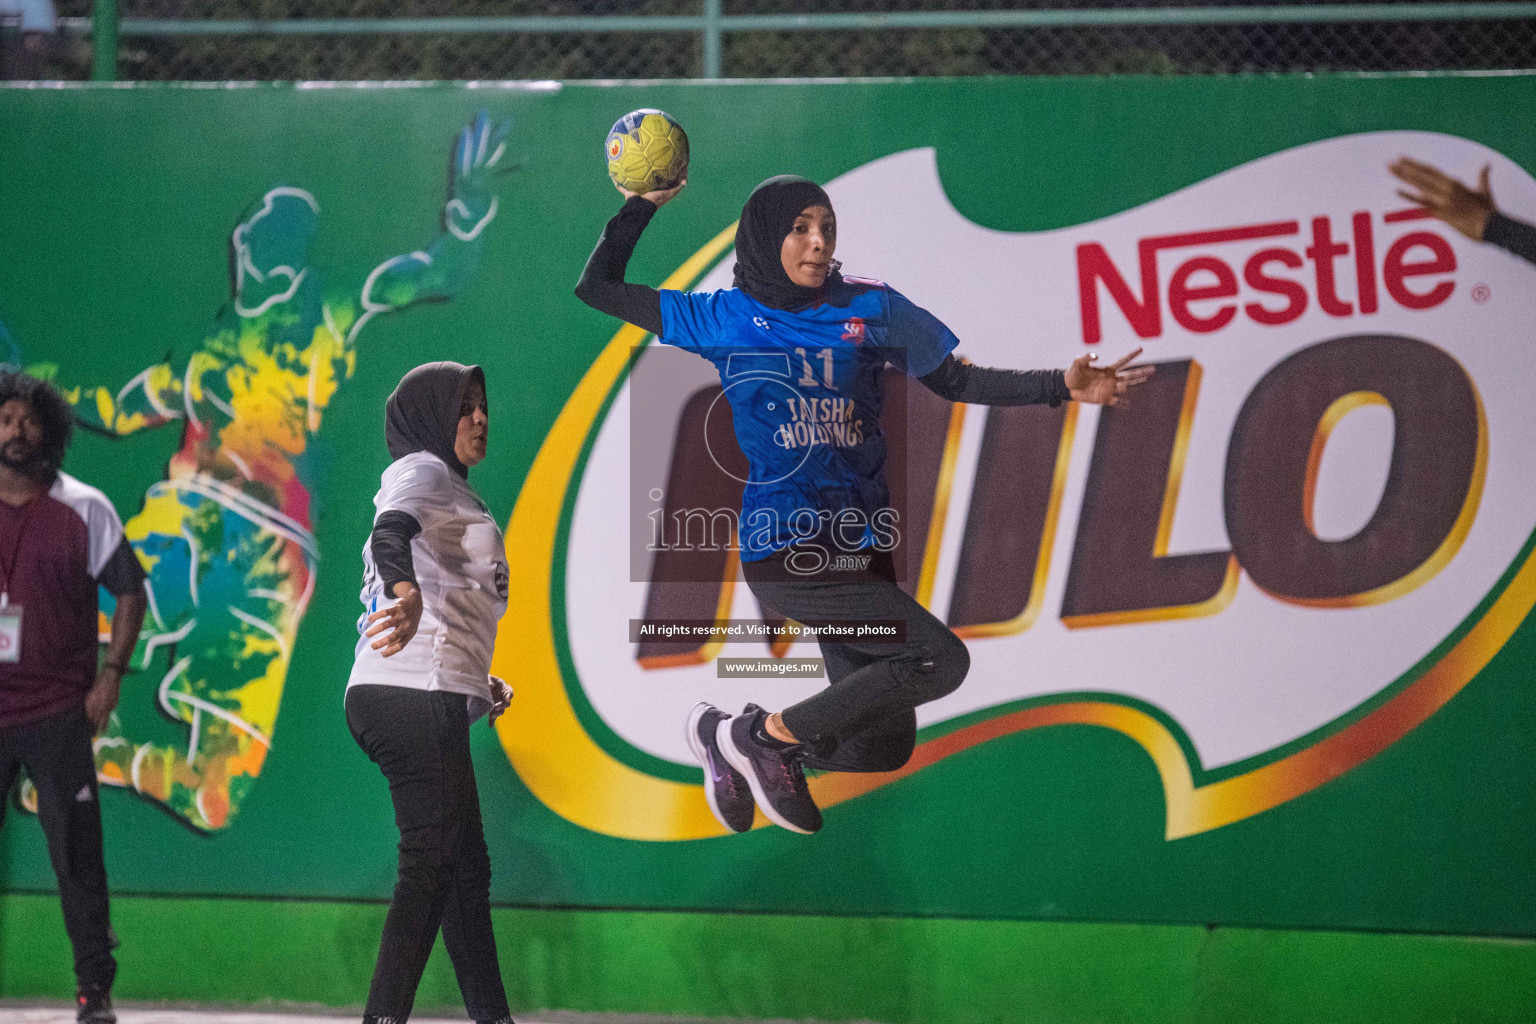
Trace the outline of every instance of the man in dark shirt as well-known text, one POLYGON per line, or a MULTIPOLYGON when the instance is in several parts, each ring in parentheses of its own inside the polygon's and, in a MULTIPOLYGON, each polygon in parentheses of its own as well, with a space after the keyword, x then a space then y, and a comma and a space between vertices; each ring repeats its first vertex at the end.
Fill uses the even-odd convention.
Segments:
MULTIPOLYGON (((0 370, 0 794, 7 794, 23 767, 36 788, 38 812, 57 880, 77 978, 77 1019, 88 1024, 115 1024, 109 993, 115 971, 96 773, 92 739, 112 714, 146 608, 143 573, 113 506, 102 493, 59 471, 74 424, 72 410, 52 385, 23 374, 0 370), (107 657, 98 668, 98 587, 115 597, 107 657)), ((0 796, 0 823, 6 803, 0 796)))
POLYGON ((1478 188, 1472 189, 1432 166, 1403 156, 1388 166, 1392 174, 1418 191, 1412 193, 1400 189, 1398 194, 1473 240, 1491 243, 1536 264, 1536 227, 1498 212, 1492 197, 1489 179, 1490 169, 1487 165, 1480 172, 1478 188))

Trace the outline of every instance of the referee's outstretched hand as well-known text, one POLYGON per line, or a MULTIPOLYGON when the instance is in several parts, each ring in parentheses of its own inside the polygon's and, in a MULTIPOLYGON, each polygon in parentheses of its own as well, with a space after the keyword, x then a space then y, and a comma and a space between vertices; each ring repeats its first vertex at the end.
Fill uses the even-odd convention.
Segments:
POLYGON ((379 636, 371 645, 373 649, 381 651, 381 655, 386 658, 398 653, 416 634, 422 612, 422 602, 419 589, 415 584, 403 581, 395 584, 394 593, 397 603, 368 615, 370 627, 364 635, 368 637, 379 636), (386 630, 391 631, 380 636, 386 630))

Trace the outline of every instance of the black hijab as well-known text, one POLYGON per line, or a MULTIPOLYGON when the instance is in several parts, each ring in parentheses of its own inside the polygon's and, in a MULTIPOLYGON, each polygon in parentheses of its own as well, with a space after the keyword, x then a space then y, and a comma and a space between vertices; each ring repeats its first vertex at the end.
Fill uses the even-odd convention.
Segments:
POLYGON ((765 306, 796 313, 817 304, 828 289, 841 281, 835 261, 822 288, 810 288, 795 284, 784 271, 781 260, 782 245, 799 214, 808 207, 822 205, 831 208, 830 199, 821 187, 808 179, 792 175, 781 175, 766 180, 755 188, 743 208, 736 236, 735 286, 765 306))
POLYGON ((470 383, 477 379, 484 388, 484 373, 479 365, 468 366, 456 362, 442 361, 422 365, 408 371, 386 402, 386 442, 393 460, 418 451, 425 451, 435 455, 462 477, 467 478, 467 468, 458 458, 454 449, 463 397, 470 383))

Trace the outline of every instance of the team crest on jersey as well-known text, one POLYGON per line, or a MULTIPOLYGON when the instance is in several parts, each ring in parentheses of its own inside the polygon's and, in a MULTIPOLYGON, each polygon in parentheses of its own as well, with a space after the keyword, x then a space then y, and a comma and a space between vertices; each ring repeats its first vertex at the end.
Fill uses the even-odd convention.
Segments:
POLYGON ((844 323, 843 328, 842 340, 851 341, 856 345, 863 343, 866 339, 866 324, 862 318, 854 317, 844 323))

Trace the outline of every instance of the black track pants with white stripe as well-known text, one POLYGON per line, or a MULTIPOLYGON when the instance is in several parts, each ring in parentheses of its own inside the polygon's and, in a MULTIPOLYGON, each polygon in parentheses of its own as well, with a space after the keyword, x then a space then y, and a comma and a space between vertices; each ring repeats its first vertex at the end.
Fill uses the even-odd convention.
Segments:
POLYGON ((109 922, 109 899, 93 742, 93 730, 81 705, 32 723, 0 730, 0 823, 4 820, 6 799, 23 766, 38 792, 38 813, 57 880, 66 928, 73 950, 77 980, 80 986, 109 990, 116 974, 116 962, 110 951, 118 944, 109 922))

